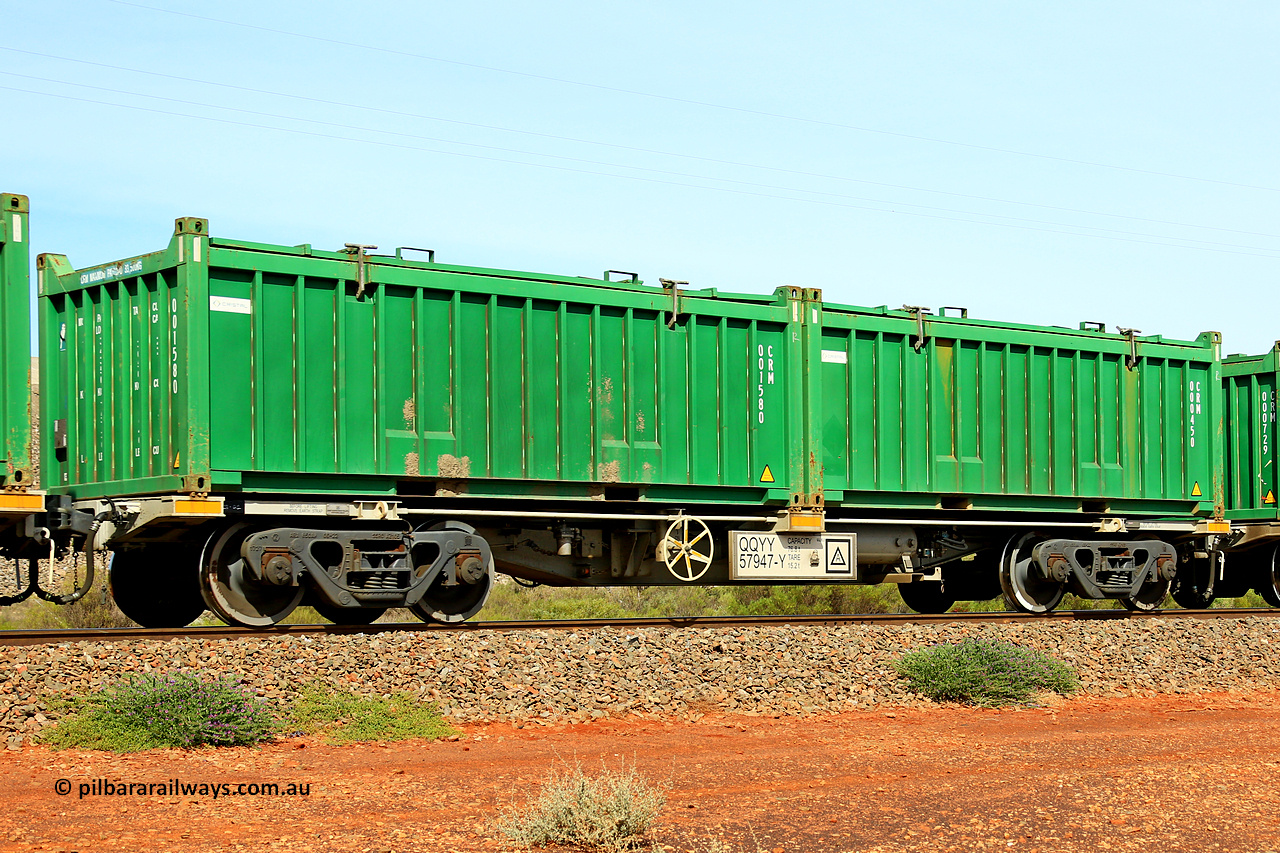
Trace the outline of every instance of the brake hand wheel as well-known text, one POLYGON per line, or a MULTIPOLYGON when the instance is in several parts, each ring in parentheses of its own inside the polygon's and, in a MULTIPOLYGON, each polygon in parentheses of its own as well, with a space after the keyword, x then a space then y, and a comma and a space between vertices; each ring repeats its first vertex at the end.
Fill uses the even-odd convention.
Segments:
POLYGON ((669 526, 657 549, 659 558, 674 577, 685 582, 695 582, 708 571, 714 555, 714 543, 709 528, 701 519, 680 515, 669 526))

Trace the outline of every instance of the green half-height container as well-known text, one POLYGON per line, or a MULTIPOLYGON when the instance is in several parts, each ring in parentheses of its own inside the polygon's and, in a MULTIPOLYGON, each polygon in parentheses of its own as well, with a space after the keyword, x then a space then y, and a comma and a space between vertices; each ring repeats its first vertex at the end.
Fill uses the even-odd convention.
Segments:
POLYGON ((1100 324, 1082 323, 1079 329, 1036 327, 969 319, 962 308, 945 317, 916 310, 865 309, 827 304, 822 318, 821 367, 821 445, 827 501, 870 506, 990 510, 1027 509, 1133 515, 1220 515, 1223 502, 1219 334, 1208 332, 1189 342, 1106 332, 1100 324))
POLYGON ((61 256, 40 256, 44 386, 50 423, 45 442, 49 487, 81 497, 194 490, 385 495, 452 495, 787 504, 803 442, 798 396, 782 391, 805 384, 802 323, 792 321, 790 289, 763 298, 646 287, 639 282, 552 276, 447 265, 365 253, 363 248, 335 252, 209 238, 202 219, 180 219, 167 249, 77 271, 61 256), (757 366, 769 360, 773 374, 758 384, 757 366))
POLYGON ((1227 411, 1226 425, 1227 517, 1235 520, 1280 521, 1280 479, 1277 475, 1275 445, 1277 390, 1280 386, 1280 341, 1266 354, 1253 356, 1233 355, 1223 360, 1223 372, 1227 411))

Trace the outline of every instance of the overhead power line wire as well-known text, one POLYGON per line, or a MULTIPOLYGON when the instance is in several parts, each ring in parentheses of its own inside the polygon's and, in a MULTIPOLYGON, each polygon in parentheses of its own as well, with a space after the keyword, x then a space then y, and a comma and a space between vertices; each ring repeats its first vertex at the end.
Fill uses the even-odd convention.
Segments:
POLYGON ((662 169, 490 145, 302 117, 222 105, 35 76, 8 71, 0 71, 2 75, 71 86, 114 94, 146 98, 202 108, 221 110, 283 121, 294 121, 344 130, 381 134, 422 141, 446 144, 532 157, 538 157, 614 169, 626 169, 673 177, 733 184, 757 189, 772 190, 894 206, 902 206, 937 212, 989 218, 1130 236, 1183 241, 1202 245, 1261 251, 1270 251, 1267 247, 1234 244, 1168 235, 1129 231, 1089 225, 1041 220, 972 210, 963 210, 815 190, 662 169))
MULTIPOLYGON (((617 178, 627 180, 713 191, 732 194, 934 219, 1132 243, 1278 259, 1279 255, 1257 247, 1220 248, 1209 245, 1186 245, 1186 238, 1167 237, 1151 240, 1057 229, 965 218, 918 211, 910 211, 810 198, 801 198, 727 187, 708 186, 636 175, 628 175, 543 163, 536 163, 484 155, 430 148, 380 140, 363 139, 295 128, 288 128, 113 102, 0 85, 2 90, 211 122, 307 136, 471 159, 527 166, 566 172, 617 178), (1257 251, 1241 251, 1237 249, 1257 249, 1257 251)), ((972 213, 973 216, 997 216, 993 214, 972 213)), ((1088 229, 1090 226, 1064 226, 1088 229)))
POLYGON ((1280 188, 1113 164, 907 133, 790 114, 774 112, 590 82, 447 58, 363 43, 269 27, 122 0, 105 0, 111 3, 198 20, 335 45, 574 86, 774 119, 829 127, 1011 155, 1142 174, 1271 192, 1280 192, 1280 188))
MULTIPOLYGON (((960 198, 1156 224, 1217 231, 1236 234, 1280 239, 1280 235, 1276 234, 1077 208, 868 180, 841 175, 808 171, 621 144, 448 118, 412 112, 344 102, 287 92, 281 92, 104 63, 77 58, 60 56, 1 45, 0 49, 28 55, 172 80, 308 102, 347 109, 356 109, 396 116, 430 121, 628 151, 827 180, 832 180, 960 198)), ((36 77, 30 78, 75 85, 81 84, 36 77)), ((0 72, 20 76, 14 72, 0 72)), ((123 90, 106 90, 123 93, 123 90)))

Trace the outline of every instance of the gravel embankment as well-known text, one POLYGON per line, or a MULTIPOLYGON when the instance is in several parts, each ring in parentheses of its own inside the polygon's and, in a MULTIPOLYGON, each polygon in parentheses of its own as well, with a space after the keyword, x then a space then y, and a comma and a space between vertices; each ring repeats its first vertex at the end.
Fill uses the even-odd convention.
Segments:
POLYGON ((1280 619, 1255 618, 1228 620, 1179 619, 1105 622, 876 627, 622 630, 265 638, 260 640, 183 640, 118 643, 93 642, 2 648, 4 681, 0 685, 0 733, 12 748, 55 720, 48 699, 91 692, 131 674, 179 669, 239 678, 263 697, 287 700, 301 684, 317 680, 361 694, 414 693, 439 704, 445 715, 459 721, 506 720, 547 723, 631 714, 696 718, 707 712, 795 715, 832 712, 877 704, 908 704, 926 701, 908 692, 892 667, 895 659, 910 648, 974 636, 996 637, 1051 653, 1077 669, 1085 694, 1120 695, 1280 688, 1280 619))

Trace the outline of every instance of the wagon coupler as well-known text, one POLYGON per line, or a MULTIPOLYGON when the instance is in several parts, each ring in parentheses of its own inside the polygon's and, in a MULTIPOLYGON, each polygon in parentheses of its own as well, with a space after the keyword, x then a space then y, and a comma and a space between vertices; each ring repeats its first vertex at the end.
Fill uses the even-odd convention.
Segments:
MULTIPOLYGON (((93 548, 95 532, 109 514, 103 513, 96 517, 88 513, 72 509, 68 498, 50 499, 45 512, 32 514, 24 519, 22 536, 27 544, 23 546, 21 554, 14 555, 15 563, 24 556, 27 562, 25 586, 19 577, 18 582, 22 588, 14 595, 0 596, 0 607, 17 604, 33 596, 56 605, 70 605, 84 597, 92 587, 96 575, 95 554, 93 548), (41 587, 38 559, 50 560, 51 577, 54 562, 60 552, 68 553, 71 543, 78 539, 84 543, 82 547, 86 560, 86 575, 71 592, 59 594, 41 587)), ((15 566, 17 573, 22 571, 15 566)))

